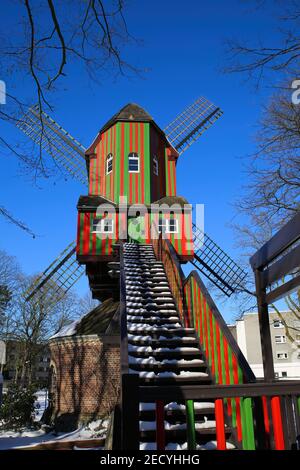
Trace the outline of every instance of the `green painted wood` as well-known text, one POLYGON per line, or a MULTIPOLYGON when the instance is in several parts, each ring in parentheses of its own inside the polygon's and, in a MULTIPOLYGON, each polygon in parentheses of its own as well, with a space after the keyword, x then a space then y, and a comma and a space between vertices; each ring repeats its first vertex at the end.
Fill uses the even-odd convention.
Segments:
POLYGON ((186 414, 187 430, 187 434, 188 450, 195 450, 196 448, 196 441, 195 422, 194 405, 194 401, 192 400, 186 400, 186 414))
POLYGON ((241 398, 240 401, 241 414, 242 428, 242 444, 244 450, 255 450, 255 444, 254 425, 252 409, 252 398, 241 398))

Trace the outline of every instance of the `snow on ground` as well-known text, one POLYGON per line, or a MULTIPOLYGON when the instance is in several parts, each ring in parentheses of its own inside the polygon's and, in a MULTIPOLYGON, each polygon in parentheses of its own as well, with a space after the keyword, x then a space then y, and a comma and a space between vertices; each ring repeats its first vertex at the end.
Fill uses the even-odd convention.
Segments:
POLYGON ((76 430, 68 433, 59 433, 49 432, 47 433, 42 429, 35 430, 25 429, 19 432, 17 431, 0 431, 0 450, 10 449, 27 446, 32 446, 46 442, 55 441, 63 441, 84 440, 94 438, 105 438, 108 425, 108 420, 96 420, 85 426, 82 426, 76 430))

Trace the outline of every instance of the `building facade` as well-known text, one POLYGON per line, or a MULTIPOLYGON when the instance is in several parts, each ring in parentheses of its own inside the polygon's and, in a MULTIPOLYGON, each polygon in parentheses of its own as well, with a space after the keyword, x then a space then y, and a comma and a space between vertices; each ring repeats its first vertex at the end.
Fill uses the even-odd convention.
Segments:
MULTIPOLYGON (((300 377, 300 320, 290 311, 275 312, 270 311, 269 315, 275 376, 284 379, 292 379, 300 377)), ((257 378, 263 378, 263 373, 262 354, 260 341, 259 322, 257 312, 252 312, 244 315, 243 319, 236 321, 235 325, 228 325, 231 331, 257 378)))

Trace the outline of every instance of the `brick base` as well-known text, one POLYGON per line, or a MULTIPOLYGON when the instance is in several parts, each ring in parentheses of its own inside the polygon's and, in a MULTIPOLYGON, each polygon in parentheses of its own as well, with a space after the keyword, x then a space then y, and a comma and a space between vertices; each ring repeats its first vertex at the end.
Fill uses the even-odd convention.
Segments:
POLYGON ((87 422, 97 418, 107 417, 118 401, 120 388, 120 358, 119 337, 88 335, 54 339, 49 342, 51 356, 52 376, 51 384, 52 402, 52 420, 60 424, 60 428, 72 428, 80 422, 87 422))

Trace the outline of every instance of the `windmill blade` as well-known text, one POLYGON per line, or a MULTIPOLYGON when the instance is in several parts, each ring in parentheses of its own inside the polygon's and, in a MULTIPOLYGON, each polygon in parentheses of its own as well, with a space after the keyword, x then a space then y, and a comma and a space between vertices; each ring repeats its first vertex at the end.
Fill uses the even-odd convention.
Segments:
POLYGON ((193 104, 189 106, 170 123, 164 130, 170 143, 174 146, 180 155, 222 116, 223 111, 208 100, 203 97, 199 97, 193 104))
POLYGON ((234 292, 243 287, 243 282, 247 274, 243 269, 239 267, 233 259, 228 255, 206 234, 193 223, 193 237, 195 250, 194 259, 191 263, 200 271, 215 285, 224 293, 229 297, 234 292))
POLYGON ((23 132, 35 143, 52 157, 57 163, 65 168, 72 177, 78 180, 83 184, 87 184, 87 176, 85 158, 85 148, 56 122, 48 115, 44 112, 40 112, 39 106, 35 104, 17 123, 17 127, 23 132))
POLYGON ((39 298, 39 295, 44 295, 51 292, 51 295, 54 296, 56 301, 60 300, 67 292, 79 279, 83 275, 85 271, 84 267, 78 264, 76 257, 76 249, 75 242, 72 242, 58 257, 36 280, 27 292, 26 301, 30 300, 34 297, 39 298))

